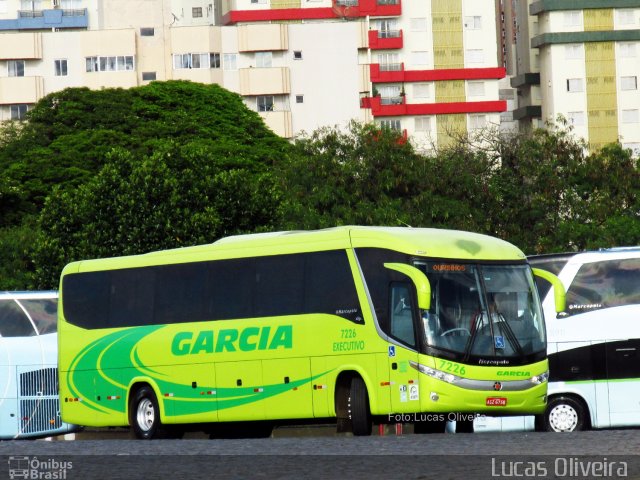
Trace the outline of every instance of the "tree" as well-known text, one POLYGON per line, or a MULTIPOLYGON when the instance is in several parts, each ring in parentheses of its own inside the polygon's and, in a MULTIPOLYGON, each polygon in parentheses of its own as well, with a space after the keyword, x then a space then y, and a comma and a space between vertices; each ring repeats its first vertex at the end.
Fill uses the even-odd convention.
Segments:
POLYGON ((168 81, 127 89, 90 90, 86 88, 70 88, 49 95, 40 100, 27 115, 28 120, 20 129, 11 123, 0 130, 0 177, 21 185, 24 190, 24 208, 32 213, 39 211, 53 186, 74 189, 97 173, 103 166, 107 153, 118 146, 140 157, 152 154, 167 138, 180 145, 195 140, 208 141, 222 152, 237 145, 246 147, 242 160, 270 164, 288 147, 287 142, 273 134, 264 124, 258 114, 246 108, 241 97, 214 84, 207 85, 183 81, 168 81))
POLYGON ((348 224, 373 225, 402 225, 410 221, 410 212, 402 207, 416 190, 420 176, 424 168, 424 160, 414 152, 410 144, 403 141, 396 132, 356 122, 352 122, 345 131, 335 127, 325 127, 296 139, 294 153, 277 167, 284 197, 281 212, 282 228, 307 229, 322 228, 348 224))
POLYGON ((0 129, 0 227, 7 236, 13 227, 22 232, 22 219, 39 214, 46 202, 47 207, 40 217, 36 257, 16 242, 10 242, 19 265, 28 266, 13 274, 0 275, 0 286, 54 287, 59 270, 66 261, 93 256, 142 252, 147 250, 215 240, 220 235, 263 228, 270 223, 276 208, 272 202, 279 198, 268 173, 270 167, 288 155, 290 144, 270 131, 257 113, 246 108, 241 97, 218 86, 179 81, 159 82, 127 90, 72 88, 46 96, 29 112, 27 122, 21 125, 10 123, 0 129), (24 273, 34 269, 38 273, 32 284, 24 283, 24 273), (207 207, 191 197, 206 192, 207 207), (191 217, 189 225, 174 216, 179 212, 191 217), (161 215, 165 215, 177 228, 162 224, 161 215), (119 185, 119 174, 128 180, 119 185), (156 222, 153 227, 144 222, 156 222))
POLYGON ((561 122, 544 129, 538 129, 530 133, 520 133, 500 135, 494 139, 493 146, 501 162, 500 167, 492 177, 490 187, 497 206, 489 212, 492 233, 517 245, 529 254, 566 250, 566 242, 558 241, 558 230, 579 211, 580 199, 574 188, 585 163, 585 144, 573 137, 571 130, 566 123, 561 122))
POLYGON ((95 178, 73 191, 58 189, 48 198, 40 218, 40 234, 34 258, 36 266, 36 285, 40 288, 50 288, 56 284, 62 268, 68 262, 79 259, 137 254, 151 251, 213 242, 222 236, 272 228, 278 195, 274 191, 272 177, 265 169, 247 166, 230 168, 216 156, 215 148, 208 150, 197 142, 180 146, 168 142, 157 147, 155 153, 140 159, 122 149, 110 153, 108 162, 95 178))

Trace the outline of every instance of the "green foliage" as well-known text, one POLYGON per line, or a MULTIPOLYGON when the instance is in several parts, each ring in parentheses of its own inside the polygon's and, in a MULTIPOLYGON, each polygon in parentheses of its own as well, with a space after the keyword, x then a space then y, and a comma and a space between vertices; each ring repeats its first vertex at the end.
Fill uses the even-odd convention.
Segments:
POLYGON ((392 131, 352 122, 347 131, 328 127, 319 129, 308 136, 304 136, 296 140, 294 153, 278 166, 278 173, 285 196, 282 207, 283 228, 298 228, 309 229, 351 224, 371 225, 378 224, 402 224, 410 219, 410 213, 403 208, 406 201, 414 191, 424 166, 424 160, 414 152, 412 147, 392 131))
POLYGON ((0 229, 0 278, 3 290, 25 290, 32 287, 31 281, 31 277, 34 267, 31 261, 36 235, 35 217, 31 216, 23 219, 23 224, 19 226, 13 226, 0 229))
POLYGON ((40 217, 40 233, 34 258, 36 265, 36 283, 42 288, 54 286, 63 266, 70 261, 89 258, 136 254, 155 250, 209 243, 222 236, 272 228, 275 194, 270 174, 261 167, 250 166, 229 168, 228 163, 236 163, 233 151, 229 151, 229 158, 217 158, 215 149, 206 149, 202 144, 192 143, 180 146, 168 142, 157 147, 155 154, 138 159, 128 151, 118 150, 109 155, 109 161, 97 176, 74 191, 57 189, 48 199, 40 217))
POLYGON ((229 151, 229 144, 236 151, 236 145, 246 147, 243 157, 245 161, 272 164, 288 147, 287 142, 273 134, 264 124, 258 114, 246 108, 240 96, 214 84, 206 85, 183 81, 167 81, 130 89, 105 89, 96 91, 85 88, 70 88, 49 95, 38 102, 28 115, 29 121, 19 130, 12 123, 0 129, 0 178, 6 178, 21 185, 24 192, 24 208, 32 212, 38 212, 54 185, 64 189, 74 189, 96 174, 104 165, 107 154, 114 148, 120 147, 138 156, 151 155, 167 138, 179 144, 201 140, 216 144, 219 152, 229 151))
POLYGON ((241 97, 218 86, 179 81, 153 83, 130 90, 71 88, 44 97, 29 113, 27 123, 10 122, 0 126, 0 228, 9 236, 3 246, 7 252, 13 251, 13 266, 24 266, 14 272, 5 269, 0 275, 0 288, 35 285, 41 288, 55 287, 61 266, 71 259, 132 253, 210 241, 227 234, 269 228, 279 196, 271 178, 270 167, 289 153, 290 145, 267 128, 258 114, 246 108, 241 97), (36 253, 21 247, 15 235, 25 231, 23 219, 40 213, 46 203, 39 225, 31 225, 33 232, 29 245, 38 236, 36 253), (31 277, 34 261, 36 276, 31 277))

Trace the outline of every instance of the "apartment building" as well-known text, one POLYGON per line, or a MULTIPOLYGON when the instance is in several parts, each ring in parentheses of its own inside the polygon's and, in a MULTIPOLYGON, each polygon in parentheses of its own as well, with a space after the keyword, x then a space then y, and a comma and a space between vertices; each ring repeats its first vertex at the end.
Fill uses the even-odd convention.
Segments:
POLYGON ((351 119, 370 121, 399 130, 420 148, 446 144, 453 134, 500 123, 500 115, 508 108, 499 95, 499 81, 505 77, 505 69, 499 63, 498 31, 496 25, 496 0, 71 0, 0 0, 0 119, 18 119, 43 96, 67 87, 130 87, 156 80, 183 79, 206 83, 216 83, 241 95, 248 106, 258 112, 273 131, 286 138, 327 125, 345 125, 351 119))
POLYGON ((541 126, 547 121, 554 121, 560 114, 573 125, 575 134, 588 142, 590 150, 595 151, 607 143, 618 141, 640 155, 640 92, 637 87, 640 74, 640 0, 521 0, 508 1, 507 8, 513 8, 517 23, 515 73, 511 83, 518 91, 518 106, 513 115, 522 128, 541 126))

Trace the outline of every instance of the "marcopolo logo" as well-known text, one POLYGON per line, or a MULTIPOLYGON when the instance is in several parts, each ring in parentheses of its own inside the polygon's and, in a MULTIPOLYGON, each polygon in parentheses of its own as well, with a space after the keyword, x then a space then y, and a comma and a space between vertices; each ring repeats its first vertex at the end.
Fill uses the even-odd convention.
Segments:
POLYGON ((37 457, 17 456, 10 456, 8 460, 9 474, 9 479, 41 479, 62 480, 67 479, 67 472, 73 468, 72 461, 62 461, 51 458, 41 459, 37 457))
POLYGON ((244 351, 286 349, 292 348, 292 325, 282 325, 274 328, 269 326, 257 327, 249 327, 242 329, 236 329, 204 330, 196 333, 189 331, 178 332, 173 339, 171 347, 171 353, 178 356, 192 354, 244 351))
POLYGON ((531 375, 529 371, 516 371, 502 370, 504 371, 499 371, 497 372, 497 376, 504 377, 530 377, 531 375))

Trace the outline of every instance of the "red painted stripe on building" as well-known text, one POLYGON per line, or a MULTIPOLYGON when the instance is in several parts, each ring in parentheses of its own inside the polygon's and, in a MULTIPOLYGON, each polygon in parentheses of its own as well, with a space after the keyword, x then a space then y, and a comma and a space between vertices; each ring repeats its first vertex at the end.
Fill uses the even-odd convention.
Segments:
POLYGON ((398 0, 398 4, 385 5, 379 5, 376 0, 360 0, 358 5, 348 6, 335 5, 330 8, 323 7, 313 8, 294 8, 272 9, 248 10, 233 10, 224 15, 222 21, 223 25, 233 24, 239 22, 251 22, 297 20, 326 19, 339 18, 350 18, 370 16, 400 16, 402 12, 401 4, 401 0, 398 0))
POLYGON ((401 67, 401 70, 393 71, 380 71, 380 64, 370 64, 370 76, 372 83, 401 82, 436 81, 453 80, 464 80, 501 79, 506 76, 506 69, 502 67, 476 68, 450 69, 416 70, 404 70, 404 63, 401 67))
POLYGON ((222 23, 226 25, 241 22, 256 22, 269 21, 292 20, 319 19, 330 19, 338 17, 337 13, 331 8, 299 8, 297 9, 272 9, 250 10, 237 10, 231 11, 224 15, 222 23))

